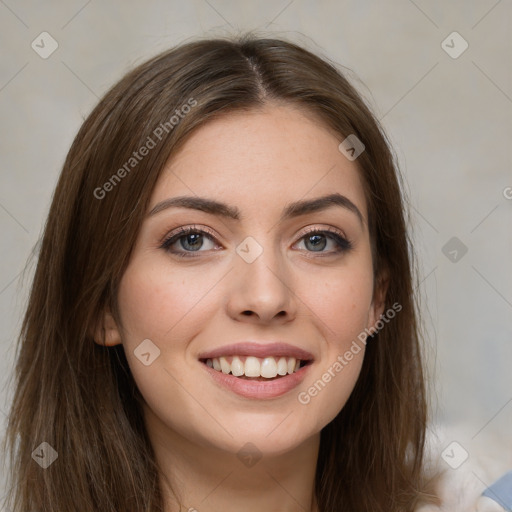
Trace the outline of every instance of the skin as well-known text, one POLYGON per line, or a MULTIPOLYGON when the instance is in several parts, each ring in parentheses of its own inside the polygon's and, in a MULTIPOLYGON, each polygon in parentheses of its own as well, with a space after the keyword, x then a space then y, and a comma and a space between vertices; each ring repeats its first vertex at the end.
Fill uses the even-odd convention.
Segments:
POLYGON ((337 148, 342 139, 312 116, 288 105, 267 104, 263 109, 242 113, 233 113, 210 122, 196 130, 163 171, 151 197, 149 211, 162 200, 184 194, 212 198, 239 208, 244 218, 237 221, 186 208, 169 208, 145 219, 119 290, 120 323, 107 311, 104 320, 105 337, 96 341, 110 345, 123 344, 133 376, 146 402, 144 409, 146 426, 160 467, 168 512, 181 510, 167 486, 170 482, 181 497, 182 510, 212 511, 290 511, 317 510, 314 495, 314 479, 321 429, 333 419, 345 404, 359 376, 365 347, 307 404, 300 403, 297 396, 319 379, 365 328, 373 327, 383 311, 385 287, 374 289, 371 251, 364 191, 356 161, 350 162, 337 148), (199 353, 241 340, 274 340, 280 339, 310 351, 315 359, 305 383, 281 397, 261 400, 241 397, 215 383, 198 360, 199 353), (289 202, 315 198, 335 192, 345 195, 361 210, 363 224, 351 210, 336 206, 279 223, 282 210, 289 202), (191 251, 186 235, 171 246, 176 252, 190 252, 197 257, 181 258, 160 248, 162 240, 178 228, 191 225, 214 232, 215 241, 205 236, 199 251, 191 251), (336 229, 352 241, 351 250, 337 253, 335 241, 326 236, 315 251, 305 228, 336 229), (263 254, 249 264, 235 252, 238 245, 250 235, 263 247, 263 254), (160 349, 160 356, 145 367, 133 352, 144 339, 149 339, 160 349), (250 441, 264 457, 249 468, 236 455, 250 441))

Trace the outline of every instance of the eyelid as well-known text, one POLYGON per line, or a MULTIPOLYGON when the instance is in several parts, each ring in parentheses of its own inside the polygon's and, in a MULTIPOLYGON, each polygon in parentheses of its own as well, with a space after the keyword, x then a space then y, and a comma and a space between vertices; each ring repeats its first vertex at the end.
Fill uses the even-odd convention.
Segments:
MULTIPOLYGON (((213 232, 210 228, 200 225, 195 224, 191 225, 181 226, 165 234, 160 241, 160 243, 164 243, 173 237, 179 234, 186 234, 190 231, 203 231, 215 239, 219 238, 217 234, 213 232)), ((333 232, 346 239, 349 240, 346 234, 341 230, 332 226, 325 227, 313 226, 309 226, 295 236, 299 239, 310 233, 319 232, 317 231, 333 232)))
MULTIPOLYGON (((310 226, 295 236, 296 240, 294 246, 301 241, 309 234, 321 234, 334 241, 338 247, 335 251, 318 252, 318 256, 327 256, 347 251, 353 248, 353 242, 347 237, 343 231, 332 226, 325 227, 321 227, 317 226, 310 226)), ((181 237, 191 233, 198 233, 210 237, 211 241, 219 245, 218 240, 219 237, 208 227, 194 224, 195 225, 181 226, 165 235, 160 242, 159 247, 171 253, 180 255, 187 254, 194 258, 194 253, 209 252, 207 251, 170 251, 169 247, 178 241, 181 237)), ((308 252, 315 253, 315 251, 305 251, 308 252)))
POLYGON ((165 234, 159 243, 160 246, 171 240, 172 238, 187 234, 190 232, 204 232, 217 242, 218 236, 210 228, 200 225, 195 224, 189 225, 181 226, 165 234))
POLYGON ((324 227, 315 226, 313 227, 309 226, 305 231, 301 232, 301 234, 297 237, 301 238, 311 233, 319 232, 334 233, 347 240, 348 241, 350 241, 345 233, 341 230, 332 226, 324 227))

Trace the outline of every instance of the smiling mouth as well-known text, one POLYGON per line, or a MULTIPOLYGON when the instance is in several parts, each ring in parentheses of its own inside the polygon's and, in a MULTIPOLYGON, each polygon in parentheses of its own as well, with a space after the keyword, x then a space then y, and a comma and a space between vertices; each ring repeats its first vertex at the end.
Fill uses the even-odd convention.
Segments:
POLYGON ((303 360, 292 357, 270 357, 260 358, 252 356, 235 356, 201 359, 201 362, 216 371, 226 374, 230 374, 241 379, 263 381, 278 379, 297 372, 303 367, 313 362, 310 360, 303 360))

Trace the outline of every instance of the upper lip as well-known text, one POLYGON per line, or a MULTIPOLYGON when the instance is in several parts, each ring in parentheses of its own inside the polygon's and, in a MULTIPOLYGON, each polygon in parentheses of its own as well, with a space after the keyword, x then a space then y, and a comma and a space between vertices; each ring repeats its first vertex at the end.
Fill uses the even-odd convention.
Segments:
POLYGON ((203 353, 199 354, 198 359, 211 359, 223 356, 252 356, 260 358, 269 357, 294 357, 301 360, 313 360, 314 358, 311 353, 301 348, 282 342, 256 342, 248 341, 246 342, 239 342, 219 347, 203 353))

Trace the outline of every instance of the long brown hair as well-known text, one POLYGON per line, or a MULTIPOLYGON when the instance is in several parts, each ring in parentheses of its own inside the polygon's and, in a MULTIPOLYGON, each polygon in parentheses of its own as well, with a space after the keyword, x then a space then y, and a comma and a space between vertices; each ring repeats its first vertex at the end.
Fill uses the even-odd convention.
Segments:
POLYGON ((322 431, 316 478, 316 495, 321 512, 358 511, 412 511, 421 496, 423 459, 427 410, 413 281, 413 255, 407 233, 406 212, 399 171, 385 134, 367 105, 341 72, 327 61, 290 42, 247 35, 236 38, 198 40, 161 53, 128 73, 103 98, 83 123, 68 153, 52 201, 39 252, 35 274, 18 342, 14 398, 8 418, 6 441, 10 455, 9 509, 13 512, 39 511, 132 512, 164 510, 158 470, 140 411, 142 399, 128 367, 122 345, 103 347, 93 342, 93 333, 106 307, 119 319, 116 299, 119 282, 126 267, 158 176, 169 158, 198 126, 225 113, 256 108, 270 101, 286 102, 313 114, 338 134, 341 140, 353 133, 366 145, 357 162, 366 193, 376 284, 386 268, 389 279, 385 309, 398 302, 402 308, 399 314, 369 340, 360 377, 345 407, 322 431), (45 441, 58 453, 58 460, 43 470, 31 454, 45 441))

